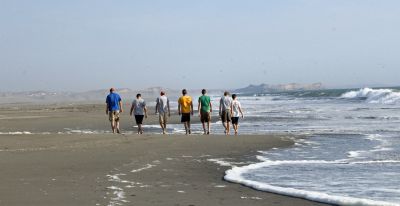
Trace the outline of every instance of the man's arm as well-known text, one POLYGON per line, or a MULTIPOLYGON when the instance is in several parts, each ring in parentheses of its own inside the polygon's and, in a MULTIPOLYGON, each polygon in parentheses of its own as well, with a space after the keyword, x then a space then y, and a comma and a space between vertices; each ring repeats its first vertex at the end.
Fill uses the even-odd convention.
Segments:
POLYGON ((241 114, 242 120, 244 118, 243 111, 242 113, 241 105, 239 105, 239 110, 241 114))
POLYGON ((169 99, 167 99, 167 104, 168 112, 168 116, 170 116, 170 108, 169 99))
POLYGON ((133 103, 130 110, 130 116, 132 116, 134 108, 135 107, 133 103))
POLYGON ((200 111, 201 106, 201 102, 199 98, 198 105, 198 112, 200 117, 201 113, 201 109, 200 111))
POLYGON ((210 113, 212 113, 212 105, 211 100, 209 104, 210 106, 210 113))
POLYGON ((144 108, 145 118, 147 118, 147 107, 145 106, 144 108))
POLYGON ((155 109, 155 114, 157 114, 159 105, 159 100, 157 97, 155 109))
POLYGON ((232 117, 233 115, 232 116, 233 113, 233 104, 231 102, 230 107, 230 113, 232 117))
POLYGON ((122 105, 122 101, 119 101, 120 113, 124 112, 123 111, 122 105))
POLYGON ((191 101, 191 115, 193 115, 194 111, 193 105, 193 101, 191 101))
POLYGON ((222 98, 220 99, 219 110, 219 115, 221 115, 222 105, 222 98))
POLYGON ((181 103, 178 99, 178 114, 181 115, 181 103))
POLYGON ((109 105, 110 104, 106 103, 106 114, 108 114, 109 110, 108 112, 109 105))

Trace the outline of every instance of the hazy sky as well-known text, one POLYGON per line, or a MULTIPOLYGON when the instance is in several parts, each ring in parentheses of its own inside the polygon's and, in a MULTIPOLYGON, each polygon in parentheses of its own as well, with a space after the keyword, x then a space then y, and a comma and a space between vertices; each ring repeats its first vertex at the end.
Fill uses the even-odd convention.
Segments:
POLYGON ((144 88, 154 86, 173 88, 238 88, 251 84, 268 83, 272 84, 296 82, 303 83, 322 82, 330 86, 384 84, 400 86, 400 1, 396 0, 199 0, 140 0, 94 0, 90 1, 80 0, 0 0, 0 91, 21 90, 85 90, 114 87, 144 88))

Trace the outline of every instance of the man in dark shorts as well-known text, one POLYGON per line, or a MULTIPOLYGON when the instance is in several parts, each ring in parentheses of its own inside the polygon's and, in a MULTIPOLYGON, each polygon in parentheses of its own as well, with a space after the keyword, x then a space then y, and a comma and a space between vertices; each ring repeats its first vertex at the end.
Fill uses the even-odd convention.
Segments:
POLYGON ((130 112, 131 117, 134 112, 135 119, 138 127, 138 134, 143 134, 142 123, 143 125, 143 119, 146 118, 147 118, 147 111, 146 102, 141 98, 141 94, 137 94, 136 97, 137 98, 133 100, 130 112))
POLYGON ((120 117, 119 116, 121 112, 122 114, 122 101, 120 96, 116 93, 114 88, 112 88, 111 87, 110 92, 106 99, 106 113, 109 117, 109 120, 111 123, 112 132, 115 133, 115 132, 120 133, 119 125, 119 121, 120 117))
POLYGON ((206 91, 204 88, 202 91, 202 96, 199 97, 198 104, 198 108, 200 119, 202 123, 204 134, 210 134, 210 126, 211 118, 212 106, 211 102, 210 97, 206 95, 206 91), (205 124, 207 121, 207 131, 205 125, 205 124))
POLYGON ((220 102, 219 110, 219 114, 221 118, 225 131, 223 132, 227 135, 229 135, 230 129, 231 113, 230 109, 231 107, 232 99, 229 95, 229 92, 225 91, 223 97, 221 97, 220 102))
POLYGON ((184 123, 186 134, 186 135, 191 134, 190 125, 190 116, 193 115, 193 104, 192 99, 191 97, 187 95, 187 93, 186 89, 183 89, 182 91, 182 95, 178 100, 178 111, 179 115, 183 115, 181 117, 181 122, 184 123))
POLYGON ((233 94, 232 97, 233 100, 231 104, 231 110, 232 121, 232 125, 234 129, 235 135, 239 134, 238 133, 239 117, 244 118, 241 106, 241 104, 237 99, 237 95, 235 94, 233 94))

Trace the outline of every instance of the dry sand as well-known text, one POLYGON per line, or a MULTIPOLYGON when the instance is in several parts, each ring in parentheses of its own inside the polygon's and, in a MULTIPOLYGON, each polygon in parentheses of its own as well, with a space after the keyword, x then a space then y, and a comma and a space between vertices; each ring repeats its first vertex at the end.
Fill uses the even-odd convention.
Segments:
MULTIPOLYGON (((96 105, 72 106, 63 108, 59 106, 29 106, 14 108, 9 107, 0 109, 0 148, 0 205, 38 205, 42 206, 67 205, 180 205, 184 206, 195 205, 324 205, 306 200, 257 191, 241 185, 223 181, 224 172, 231 167, 220 165, 210 160, 223 160, 238 164, 248 164, 254 161, 258 150, 265 150, 275 147, 287 147, 293 144, 291 137, 279 135, 267 135, 251 136, 247 135, 235 136, 212 135, 208 136, 196 135, 162 135, 148 134, 144 135, 82 134, 56 134, 64 128, 73 128, 108 129, 108 123, 105 114, 100 114, 104 107, 96 105), (5 133, 14 131, 49 132, 49 134, 10 135, 5 133)), ((125 131, 132 130, 129 116, 122 119, 128 121, 122 126, 125 131)), ((153 115, 146 121, 155 122, 157 118, 153 115)), ((175 116, 171 121, 178 121, 175 116)))

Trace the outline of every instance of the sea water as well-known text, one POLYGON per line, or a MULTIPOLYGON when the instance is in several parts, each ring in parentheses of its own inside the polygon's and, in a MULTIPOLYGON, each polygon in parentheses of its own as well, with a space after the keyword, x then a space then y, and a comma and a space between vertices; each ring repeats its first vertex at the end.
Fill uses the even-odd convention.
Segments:
POLYGON ((302 134, 304 138, 297 139, 294 147, 265 151, 260 151, 258 163, 242 167, 235 167, 226 172, 225 180, 243 184, 256 189, 308 199, 332 204, 347 205, 400 205, 400 92, 395 89, 373 89, 365 88, 358 90, 337 90, 292 92, 263 94, 241 94, 239 98, 245 111, 245 118, 240 123, 240 133, 254 134, 277 133, 285 133, 302 134))

